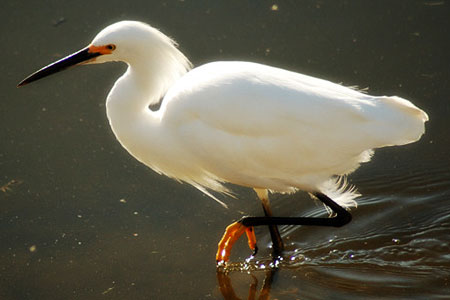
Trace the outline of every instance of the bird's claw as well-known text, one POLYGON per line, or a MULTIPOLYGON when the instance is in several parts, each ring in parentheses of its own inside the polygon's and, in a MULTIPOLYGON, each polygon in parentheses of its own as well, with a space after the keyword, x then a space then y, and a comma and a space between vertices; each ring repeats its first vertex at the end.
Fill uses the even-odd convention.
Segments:
POLYGON ((242 218, 241 220, 233 223, 227 227, 223 236, 218 245, 218 250, 216 256, 216 260, 219 264, 219 262, 228 262, 231 250, 234 244, 245 231, 248 241, 248 246, 253 252, 253 256, 257 254, 258 248, 256 244, 256 239, 253 226, 246 226, 242 224, 242 218))
POLYGON ((253 250, 252 256, 256 256, 257 252, 258 254, 258 248, 256 244, 253 250))

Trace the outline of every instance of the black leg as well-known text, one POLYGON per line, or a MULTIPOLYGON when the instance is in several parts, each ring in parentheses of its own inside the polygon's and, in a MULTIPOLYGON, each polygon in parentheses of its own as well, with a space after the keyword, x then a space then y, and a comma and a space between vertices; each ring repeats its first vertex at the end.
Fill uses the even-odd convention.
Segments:
MULTIPOLYGON (((276 257, 280 256, 284 249, 284 245, 280 234, 277 225, 268 225, 269 230, 271 237, 273 247, 272 250, 272 257, 276 257)), ((265 217, 269 218, 273 218, 272 213, 270 207, 267 202, 262 201, 265 217)))
POLYGON ((244 217, 239 221, 245 226, 278 225, 301 225, 324 226, 340 227, 350 222, 352 218, 351 214, 346 210, 340 206, 323 193, 316 192, 312 194, 316 197, 326 205, 332 209, 336 216, 329 218, 296 217, 244 217))

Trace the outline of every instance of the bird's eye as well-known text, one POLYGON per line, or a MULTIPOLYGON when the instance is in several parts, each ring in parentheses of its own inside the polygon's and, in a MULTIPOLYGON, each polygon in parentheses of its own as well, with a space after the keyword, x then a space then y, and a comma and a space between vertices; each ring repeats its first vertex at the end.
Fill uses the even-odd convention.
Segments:
POLYGON ((106 49, 111 50, 115 50, 116 48, 117 47, 113 44, 108 44, 107 46, 106 44, 106 49))

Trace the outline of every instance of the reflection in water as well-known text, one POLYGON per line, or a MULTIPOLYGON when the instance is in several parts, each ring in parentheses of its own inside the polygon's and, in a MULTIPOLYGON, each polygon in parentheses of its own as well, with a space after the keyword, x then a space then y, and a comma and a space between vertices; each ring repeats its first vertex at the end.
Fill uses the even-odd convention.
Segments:
MULTIPOLYGON (((250 285, 247 300, 265 300, 270 299, 270 292, 273 280, 278 270, 277 268, 273 269, 269 269, 265 271, 265 277, 262 284, 259 294, 258 299, 257 296, 258 281, 256 277, 252 274, 250 274, 253 280, 250 285)), ((217 279, 219 284, 219 288, 225 300, 232 300, 243 299, 236 295, 230 278, 227 272, 222 269, 218 268, 217 271, 217 279)))
POLYGON ((252 277, 252 282, 250 285, 247 299, 257 299, 261 300, 270 299, 270 293, 274 279, 279 270, 284 267, 288 268, 291 265, 298 265, 304 260, 304 256, 296 252, 285 251, 283 252, 284 256, 278 256, 278 249, 272 249, 272 252, 270 256, 262 260, 255 260, 253 256, 242 262, 233 263, 229 262, 223 264, 219 264, 217 268, 216 274, 219 285, 219 288, 225 300, 234 299, 243 299, 236 295, 229 274, 234 272, 238 272, 242 274, 247 273, 252 277), (263 282, 259 291, 259 296, 257 295, 258 281, 256 275, 264 272, 264 277, 263 282))
POLYGON ((232 285, 231 280, 228 274, 233 271, 246 272, 251 275, 253 281, 250 285, 247 299, 250 300, 256 299, 261 300, 265 300, 269 299, 272 285, 275 276, 279 269, 279 267, 283 260, 283 257, 279 256, 278 253, 279 249, 272 248, 272 252, 271 257, 265 261, 256 261, 251 257, 242 263, 226 263, 222 265, 219 264, 216 272, 220 290, 225 300, 230 300, 241 299, 236 294, 232 285), (257 270, 263 270, 265 275, 259 294, 257 299, 258 278, 255 275, 257 270))

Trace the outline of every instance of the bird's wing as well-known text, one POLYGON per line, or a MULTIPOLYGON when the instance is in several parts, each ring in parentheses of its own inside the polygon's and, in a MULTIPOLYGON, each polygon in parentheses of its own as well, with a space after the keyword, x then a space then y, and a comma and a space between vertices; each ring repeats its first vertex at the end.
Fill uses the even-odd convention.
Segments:
POLYGON ((391 145, 399 145, 416 141, 423 132, 427 115, 407 100, 396 97, 373 97, 331 82, 280 69, 252 63, 238 62, 217 62, 198 67, 187 74, 166 94, 161 109, 161 120, 169 135, 174 137, 179 147, 190 160, 189 164, 215 180, 224 181, 260 188, 268 188, 278 191, 288 191, 293 187, 304 189, 315 188, 334 175, 346 174, 357 168, 361 162, 370 161, 371 149, 391 145))
POLYGON ((191 71, 174 89, 170 90, 163 103, 163 122, 167 122, 167 127, 176 130, 180 146, 194 154, 195 163, 215 174, 227 181, 236 182, 247 180, 249 186, 257 186, 257 182, 252 183, 250 178, 263 178, 289 181, 306 173, 310 177, 328 177, 334 174, 346 173, 358 165, 359 156, 364 151, 371 148, 371 143, 361 144, 364 124, 368 122, 367 116, 361 106, 368 97, 356 91, 325 81, 278 69, 256 64, 227 62, 210 64, 191 71), (235 170, 242 170, 238 175, 235 170))

